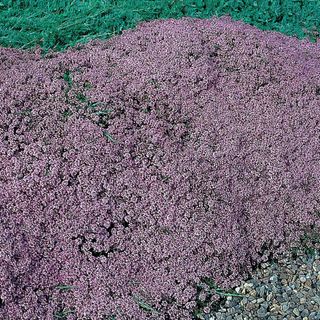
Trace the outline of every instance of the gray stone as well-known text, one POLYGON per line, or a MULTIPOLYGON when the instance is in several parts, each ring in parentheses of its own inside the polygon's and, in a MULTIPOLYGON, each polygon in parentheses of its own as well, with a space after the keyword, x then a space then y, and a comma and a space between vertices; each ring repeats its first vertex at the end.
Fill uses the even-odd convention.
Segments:
POLYGON ((287 302, 289 298, 287 293, 285 291, 282 295, 283 299, 284 298, 287 302))
POLYGON ((318 304, 320 304, 320 296, 313 296, 311 299, 318 304))
POLYGON ((267 316, 268 313, 266 308, 262 307, 260 307, 257 311, 257 315, 259 318, 263 318, 267 316))
POLYGON ((303 309, 305 310, 302 310, 301 315, 301 317, 308 317, 309 315, 309 311, 307 309, 303 309))
POLYGON ((228 313, 233 314, 237 313, 236 312, 235 308, 233 307, 231 307, 228 311, 228 313))
POLYGON ((291 302, 293 305, 294 306, 299 304, 300 302, 300 297, 296 296, 298 295, 292 295, 294 296, 290 297, 291 302))
POLYGON ((261 287, 258 293, 259 293, 259 294, 262 298, 265 294, 265 290, 266 292, 265 287, 266 286, 261 286, 261 287))
POLYGON ((225 315, 219 312, 218 311, 215 315, 217 320, 221 320, 225 319, 225 315))
POLYGON ((233 307, 237 305, 239 303, 237 301, 233 300, 228 300, 230 301, 226 301, 225 305, 228 307, 233 307))
POLYGON ((286 303, 288 300, 281 296, 277 296, 276 299, 279 303, 286 303))
POLYGON ((312 320, 314 320, 316 316, 316 312, 311 312, 309 315, 309 319, 312 320))
POLYGON ((302 298, 305 297, 305 293, 299 292, 297 292, 296 295, 300 300, 302 298))
POLYGON ((305 255, 302 250, 299 254, 299 258, 295 260, 288 256, 278 259, 278 265, 269 265, 264 269, 256 270, 253 275, 254 280, 243 281, 238 292, 245 293, 241 291, 245 288, 247 297, 241 298, 229 298, 225 305, 224 314, 220 310, 220 315, 215 314, 215 320, 249 320, 253 319, 274 320, 293 320, 297 319, 304 320, 320 320, 320 297, 319 293, 320 287, 320 255, 316 255, 312 261, 305 258, 305 255))
POLYGON ((234 307, 236 311, 237 312, 241 312, 241 311, 243 308, 237 303, 235 303, 234 307))
POLYGON ((283 312, 287 312, 288 311, 290 307, 289 308, 289 303, 284 303, 280 305, 282 306, 281 307, 283 311, 283 312))
POLYGON ((248 303, 248 299, 249 298, 245 297, 241 300, 243 305, 247 304, 248 303))
POLYGON ((300 310, 299 312, 298 308, 294 308, 293 310, 293 314, 297 316, 300 316, 300 310))

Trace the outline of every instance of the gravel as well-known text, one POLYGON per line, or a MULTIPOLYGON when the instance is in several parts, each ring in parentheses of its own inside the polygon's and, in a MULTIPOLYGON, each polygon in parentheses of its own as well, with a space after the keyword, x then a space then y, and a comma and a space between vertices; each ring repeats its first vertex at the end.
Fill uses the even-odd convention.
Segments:
POLYGON ((320 320, 320 258, 319 251, 315 251, 314 255, 309 255, 300 248, 296 253, 294 258, 290 252, 285 254, 275 262, 270 262, 262 263, 260 268, 254 271, 251 278, 241 283, 239 287, 234 288, 234 291, 244 296, 241 297, 228 296, 225 302, 222 303, 218 311, 211 315, 210 320, 227 320, 231 319, 248 320, 252 319, 285 320, 297 319, 304 320, 320 320))

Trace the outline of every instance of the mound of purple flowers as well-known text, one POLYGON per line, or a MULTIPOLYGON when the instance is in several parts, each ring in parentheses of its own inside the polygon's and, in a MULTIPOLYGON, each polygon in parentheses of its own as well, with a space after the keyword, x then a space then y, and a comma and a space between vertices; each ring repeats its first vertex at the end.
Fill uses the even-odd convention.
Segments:
POLYGON ((257 264, 286 250, 308 230, 319 230, 320 188, 320 43, 313 44, 273 32, 266 32, 227 18, 205 20, 186 18, 145 23, 106 42, 94 41, 63 53, 51 53, 43 59, 40 54, 0 48, 0 318, 4 320, 99 319, 193 319, 199 295, 205 295, 208 312, 218 297, 209 290, 208 278, 222 288, 229 288, 239 283, 257 264))

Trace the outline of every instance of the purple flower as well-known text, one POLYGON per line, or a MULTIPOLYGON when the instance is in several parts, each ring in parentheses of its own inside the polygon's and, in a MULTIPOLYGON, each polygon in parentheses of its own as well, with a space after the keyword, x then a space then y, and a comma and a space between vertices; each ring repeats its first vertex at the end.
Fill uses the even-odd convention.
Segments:
POLYGON ((211 278, 220 288, 231 288, 248 275, 256 264, 288 249, 310 227, 318 228, 320 165, 319 159, 320 101, 320 45, 268 31, 261 31, 251 26, 224 17, 206 20, 186 18, 147 22, 107 41, 92 41, 81 50, 74 49, 42 58, 36 53, 0 48, 0 265, 0 318, 8 320, 54 319, 54 315, 63 313, 69 319, 101 319, 113 316, 118 319, 191 319, 197 296, 197 284, 205 278, 211 278), (65 284, 69 290, 59 290, 59 284, 65 284), (138 304, 134 296, 141 297, 138 304))

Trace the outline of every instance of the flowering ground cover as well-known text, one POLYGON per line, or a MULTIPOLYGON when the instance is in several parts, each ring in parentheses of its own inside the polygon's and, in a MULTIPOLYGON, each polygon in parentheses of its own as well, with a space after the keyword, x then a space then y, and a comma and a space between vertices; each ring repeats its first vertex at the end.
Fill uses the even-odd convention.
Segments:
POLYGON ((253 27, 224 17, 205 20, 188 18, 163 20, 140 24, 137 29, 128 31, 107 41, 96 40, 61 53, 51 52, 43 58, 40 51, 30 52, 0 47, 0 251, 0 318, 8 320, 25 319, 142 319, 198 319, 202 309, 205 313, 214 310, 220 292, 236 285, 261 262, 277 256, 298 242, 302 235, 319 233, 320 119, 320 42, 313 43, 253 27))

